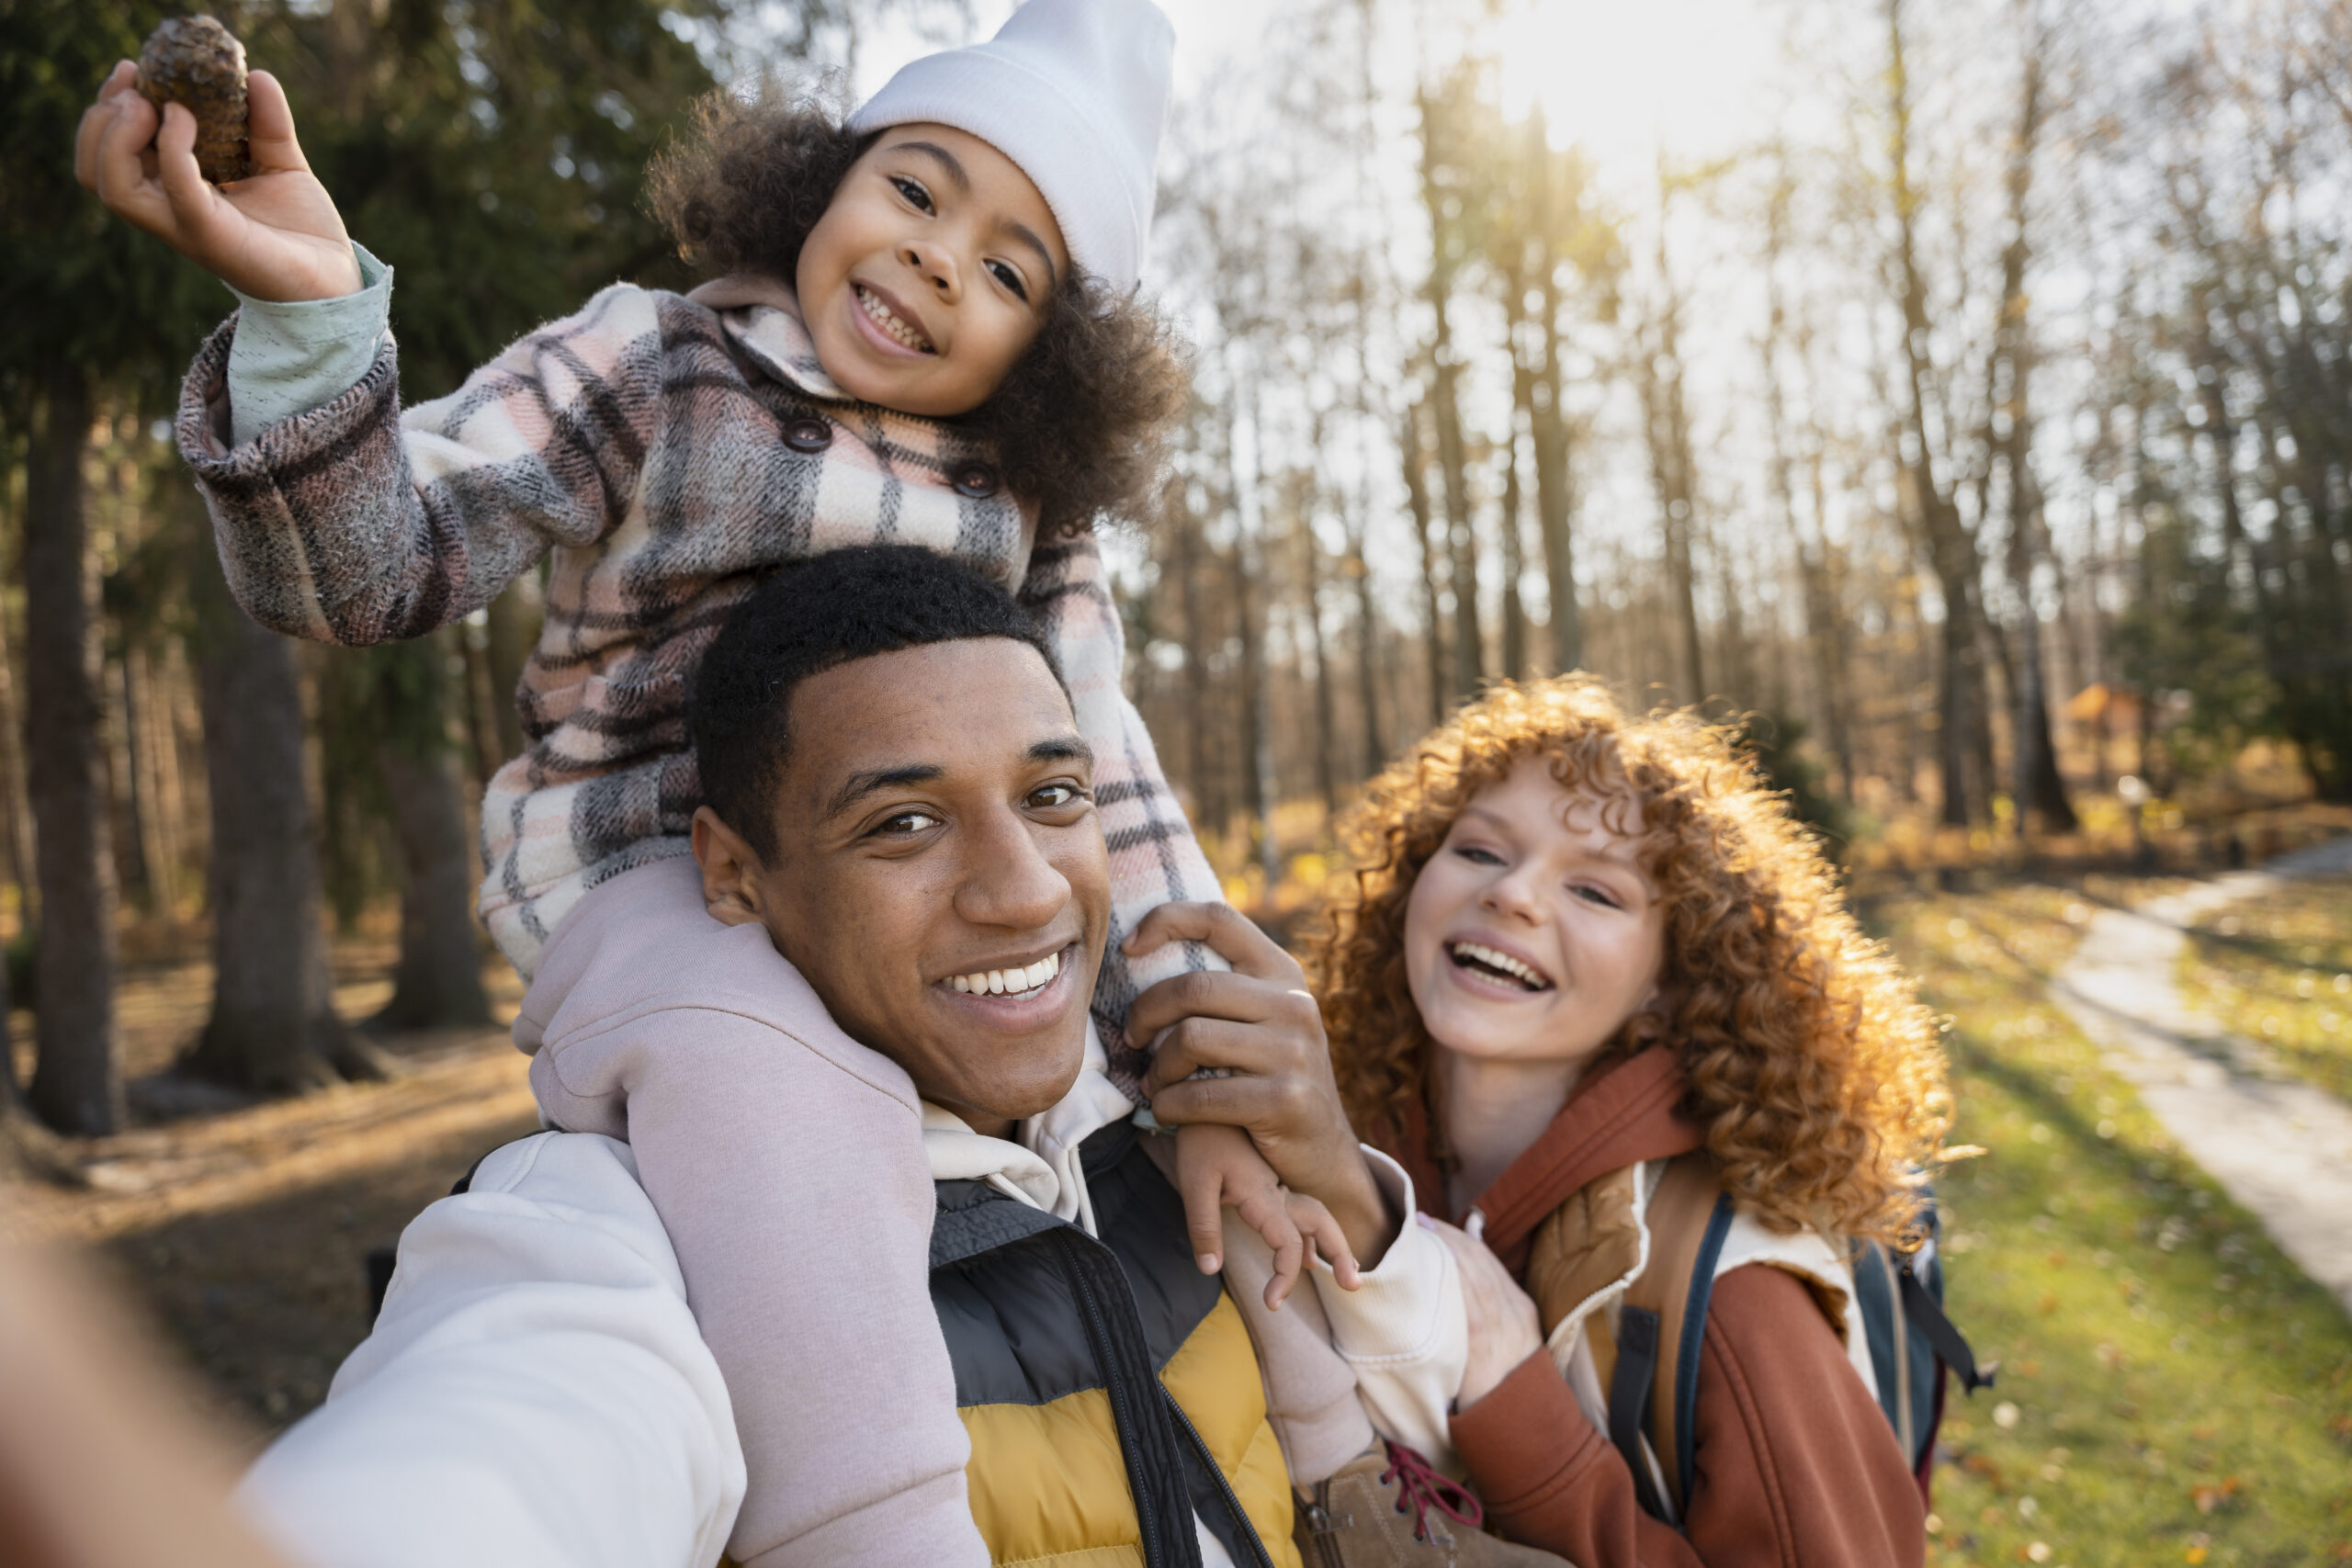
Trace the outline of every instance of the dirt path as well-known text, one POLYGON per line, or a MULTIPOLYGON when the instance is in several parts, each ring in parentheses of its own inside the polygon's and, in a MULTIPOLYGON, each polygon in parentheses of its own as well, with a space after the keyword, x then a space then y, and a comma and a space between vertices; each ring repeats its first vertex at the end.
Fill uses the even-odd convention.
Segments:
POLYGON ((2143 1101, 2184 1150, 2257 1217, 2284 1251, 2352 1313, 2352 1106, 2279 1071, 2258 1046, 2229 1035, 2211 1020, 2188 1010, 2175 979, 2189 923, 2220 906, 2260 896, 2292 878, 2352 871, 2352 836, 2283 857, 2258 870, 2233 874, 2154 900, 2135 910, 2106 909, 2094 916, 2077 950, 2052 984, 2053 996, 2105 1052, 2108 1065, 2136 1085, 2143 1101))

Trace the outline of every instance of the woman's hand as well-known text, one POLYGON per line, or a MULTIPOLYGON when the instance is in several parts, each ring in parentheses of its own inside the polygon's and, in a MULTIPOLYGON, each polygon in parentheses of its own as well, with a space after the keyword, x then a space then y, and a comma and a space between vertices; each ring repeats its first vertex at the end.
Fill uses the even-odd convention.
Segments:
POLYGON ((1537 1305, 1511 1277, 1507 1268, 1485 1243, 1454 1226, 1423 1214, 1420 1222, 1437 1233, 1453 1251, 1458 1261, 1469 1332, 1469 1356, 1455 1404, 1465 1411, 1544 1347, 1537 1305))
POLYGON ((81 121, 75 143, 75 175, 111 210, 167 243, 251 299, 281 301, 329 299, 357 291, 362 282, 346 231, 332 198, 311 172, 298 144, 289 107, 281 86, 266 71, 248 74, 250 177, 216 187, 202 177, 195 156, 196 119, 187 107, 172 102, 159 110, 135 88, 137 67, 126 60, 118 64, 81 121))
POLYGON ((1127 1017, 1130 1037, 1150 1043, 1152 1066, 1145 1085, 1155 1118, 1167 1124, 1221 1123, 1247 1130, 1285 1186, 1322 1203, 1337 1220, 1362 1268, 1376 1267, 1403 1217, 1390 1214, 1341 1107, 1319 1011, 1298 964, 1241 913, 1224 904, 1172 903, 1150 910, 1124 944, 1136 957, 1176 939, 1203 942, 1234 966, 1230 972, 1194 972, 1162 981, 1137 997, 1127 1017), (1223 1077, 1193 1077, 1202 1067, 1223 1070, 1223 1077))

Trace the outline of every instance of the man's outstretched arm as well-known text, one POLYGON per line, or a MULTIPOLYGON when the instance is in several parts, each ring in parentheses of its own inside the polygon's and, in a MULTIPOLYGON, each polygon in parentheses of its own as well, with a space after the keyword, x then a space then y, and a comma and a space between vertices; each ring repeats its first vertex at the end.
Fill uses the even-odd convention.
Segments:
POLYGON ((403 1234, 396 1275, 375 1330, 338 1371, 326 1404, 283 1435, 255 1464, 238 1495, 248 1514, 293 1559, 312 1568, 707 1568, 719 1558, 743 1495, 743 1464, 724 1382, 696 1328, 670 1244, 623 1144, 591 1134, 542 1134, 495 1151, 476 1172, 467 1193, 433 1204, 403 1234))

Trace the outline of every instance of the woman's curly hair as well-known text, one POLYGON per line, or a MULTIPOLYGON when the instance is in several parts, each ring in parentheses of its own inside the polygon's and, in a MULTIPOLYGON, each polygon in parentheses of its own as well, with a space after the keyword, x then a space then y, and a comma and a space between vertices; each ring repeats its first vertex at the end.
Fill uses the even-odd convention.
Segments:
POLYGON ((1340 826, 1353 876, 1336 878, 1310 960, 1342 1094, 1360 1131, 1392 1146, 1416 1100, 1429 1106, 1431 1043, 1408 991, 1402 938, 1414 882, 1470 799, 1527 759, 1540 759, 1562 785, 1616 805, 1615 820, 1638 821, 1637 861, 1657 887, 1665 919, 1658 1001, 1624 1021, 1595 1065, 1668 1042, 1678 1054, 1687 1084, 1682 1111, 1702 1129, 1727 1190, 1770 1226, 1904 1240, 1915 1218, 1917 1171, 1936 1158, 1951 1108, 1937 1025, 1889 954, 1858 929, 1820 848, 1735 746, 1734 733, 1684 711, 1630 718, 1597 679, 1577 674, 1493 687, 1376 777, 1340 826))
MULTIPOLYGON (((1074 269, 1052 293, 1043 328, 992 396, 972 412, 945 422, 993 454, 1010 491, 1039 506, 1041 539, 1082 531, 1102 513, 1136 519, 1147 516, 1165 462, 1168 434, 1186 400, 1190 376, 1168 322, 1137 295, 1123 295, 1074 269)), ((849 130, 836 103, 820 92, 792 92, 770 81, 754 100, 715 92, 696 103, 688 134, 659 157, 648 175, 649 203, 690 263, 711 274, 760 273, 793 284, 803 245, 852 166, 876 138, 849 130)))

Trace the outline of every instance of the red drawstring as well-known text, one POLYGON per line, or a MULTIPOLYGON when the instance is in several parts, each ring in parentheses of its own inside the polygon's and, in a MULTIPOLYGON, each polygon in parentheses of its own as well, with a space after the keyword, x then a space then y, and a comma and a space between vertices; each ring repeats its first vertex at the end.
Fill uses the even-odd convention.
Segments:
POLYGON ((1403 1514, 1408 1500, 1415 1516, 1415 1540, 1426 1540, 1426 1513, 1432 1507, 1457 1523, 1474 1530, 1483 1527, 1483 1507, 1477 1499, 1465 1488, 1433 1469, 1423 1455, 1408 1448, 1383 1438, 1391 1463, 1379 1478, 1383 1483, 1396 1480, 1401 1493, 1396 1510, 1403 1514))

